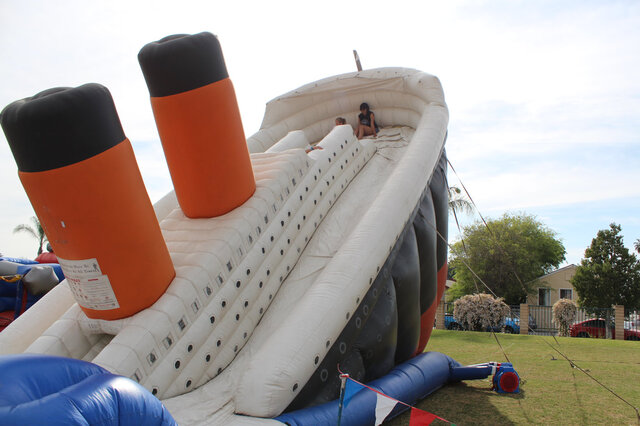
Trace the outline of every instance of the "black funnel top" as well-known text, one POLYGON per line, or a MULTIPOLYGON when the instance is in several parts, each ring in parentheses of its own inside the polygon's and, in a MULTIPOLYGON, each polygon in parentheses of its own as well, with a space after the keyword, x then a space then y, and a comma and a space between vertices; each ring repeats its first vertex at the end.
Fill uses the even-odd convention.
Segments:
POLYGON ((0 121, 19 170, 25 172, 36 172, 54 169, 76 163, 101 153, 123 141, 125 137, 111 94, 107 88, 94 82, 74 88, 52 88, 39 93, 32 97, 16 101, 7 106, 0 115, 0 121))
POLYGON ((151 97, 159 97, 168 96, 199 88, 212 83, 228 78, 228 74, 222 53, 221 47, 217 37, 207 31, 193 35, 172 35, 146 45, 139 52, 138 59, 150 93, 151 97))

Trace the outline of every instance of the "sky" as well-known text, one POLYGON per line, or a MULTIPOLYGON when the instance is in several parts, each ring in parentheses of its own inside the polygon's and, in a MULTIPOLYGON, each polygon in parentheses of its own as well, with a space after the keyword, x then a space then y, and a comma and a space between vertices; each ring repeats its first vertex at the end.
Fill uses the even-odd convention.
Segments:
MULTIPOLYGON (((169 35, 210 31, 219 37, 231 80, 235 87, 246 136, 260 128, 265 103, 281 94, 318 79, 356 70, 352 50, 357 49, 364 69, 388 66, 410 67, 438 76, 442 83, 450 115, 446 150, 456 173, 448 171, 451 185, 465 185, 484 218, 498 218, 505 213, 534 215, 561 239, 567 251, 566 263, 579 263, 596 232, 614 222, 620 224, 627 248, 640 236, 640 48, 640 1, 551 0, 439 1, 327 1, 314 3, 298 1, 91 1, 0 0, 0 107, 53 87, 73 87, 94 81, 110 89, 125 132, 131 142, 152 203, 173 189, 149 103, 149 94, 136 57, 143 45, 169 35)), ((6 256, 34 258, 38 244, 25 234, 13 234, 14 226, 28 222, 34 214, 17 175, 17 168, 5 138, 0 131, 0 252, 6 256)), ((450 241, 455 241, 459 231, 450 225, 450 241)), ((478 219, 477 215, 462 218, 463 225, 478 219)))

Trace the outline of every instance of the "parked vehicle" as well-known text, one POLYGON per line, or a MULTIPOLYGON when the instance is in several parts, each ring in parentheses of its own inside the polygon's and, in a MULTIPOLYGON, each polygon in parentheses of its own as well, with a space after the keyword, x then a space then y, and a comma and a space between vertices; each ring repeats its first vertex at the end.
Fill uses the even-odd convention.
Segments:
POLYGON ((452 314, 445 313, 445 328, 448 330, 462 330, 464 329, 461 324, 457 322, 454 318, 452 314))
POLYGON ((631 320, 627 321, 624 321, 624 327, 625 329, 634 330, 639 330, 640 332, 640 320, 631 320))
POLYGON ((502 331, 509 334, 520 334, 520 322, 519 318, 513 317, 505 317, 503 322, 499 324, 495 327, 488 329, 487 331, 501 332, 502 331))
POLYGON ((624 322, 624 328, 627 329, 632 330, 636 330, 640 331, 640 317, 636 314, 632 314, 629 316, 629 320, 625 321, 624 322))
MULTIPOLYGON (((597 338, 606 338, 606 323, 605 319, 599 318, 590 319, 578 322, 570 326, 570 337, 597 338)), ((635 329, 631 329, 630 324, 624 323, 624 340, 640 340, 640 330, 635 329)), ((610 324, 611 330, 611 337, 615 340, 615 325, 612 320, 610 324)))

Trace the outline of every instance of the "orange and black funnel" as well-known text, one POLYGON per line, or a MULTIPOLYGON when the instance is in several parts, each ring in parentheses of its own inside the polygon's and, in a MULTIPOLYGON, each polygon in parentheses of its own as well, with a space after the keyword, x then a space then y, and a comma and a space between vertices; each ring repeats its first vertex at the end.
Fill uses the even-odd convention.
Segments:
POLYGON ((218 39, 212 33, 204 32, 193 35, 172 35, 146 45, 140 51, 138 57, 151 97, 152 108, 179 204, 185 215, 192 218, 213 217, 227 213, 245 202, 255 192, 255 181, 233 86, 229 78, 218 39))
POLYGON ((105 87, 97 84, 87 84, 76 88, 54 88, 11 104, 3 110, 0 120, 18 167, 19 176, 33 207, 58 258, 76 300, 88 317, 110 320, 129 316, 153 304, 164 292, 176 274, 138 168, 130 142, 125 136, 110 93, 105 87))

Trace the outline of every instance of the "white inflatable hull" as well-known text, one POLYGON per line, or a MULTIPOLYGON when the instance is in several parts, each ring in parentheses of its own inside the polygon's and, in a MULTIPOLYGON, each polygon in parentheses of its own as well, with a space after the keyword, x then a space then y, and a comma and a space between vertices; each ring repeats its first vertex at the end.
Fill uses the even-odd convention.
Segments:
POLYGON ((270 102, 260 131, 248 139, 257 186, 255 194, 239 208, 223 216, 210 219, 188 219, 182 214, 172 192, 154 205, 177 275, 167 291, 152 307, 126 319, 114 321, 92 320, 84 315, 62 284, 0 335, 0 353, 32 352, 66 356, 91 361, 113 372, 134 379, 160 398, 180 424, 252 424, 257 421, 233 413, 262 418, 276 417, 291 404, 320 365, 358 309, 428 191, 431 176, 443 152, 447 129, 448 113, 439 79, 415 70, 388 68, 332 77, 302 87, 270 102), (379 139, 356 140, 350 125, 333 127, 336 116, 344 116, 353 127, 360 102, 369 102, 383 128, 379 139), (304 146, 318 142, 323 149, 304 154, 304 146), (55 299, 56 310, 48 306, 55 299))

